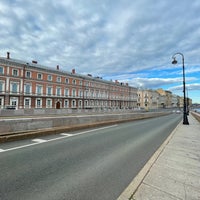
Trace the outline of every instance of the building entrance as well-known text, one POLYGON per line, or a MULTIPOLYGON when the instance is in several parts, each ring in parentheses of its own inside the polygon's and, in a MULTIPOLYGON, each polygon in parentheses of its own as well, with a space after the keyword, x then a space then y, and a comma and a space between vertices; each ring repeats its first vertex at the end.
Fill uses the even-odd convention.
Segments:
POLYGON ((60 103, 59 100, 56 104, 56 109, 60 109, 60 103))

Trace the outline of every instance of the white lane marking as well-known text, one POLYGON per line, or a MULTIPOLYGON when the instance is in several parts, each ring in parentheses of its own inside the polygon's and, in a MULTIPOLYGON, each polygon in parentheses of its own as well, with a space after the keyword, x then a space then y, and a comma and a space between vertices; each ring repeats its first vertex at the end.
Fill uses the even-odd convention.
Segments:
POLYGON ((81 132, 76 134, 73 135, 79 135, 87 133, 96 131, 105 129, 112 128, 118 126, 117 124, 115 125, 113 125, 100 128, 90 130, 81 132))
MULTIPOLYGON (((16 150, 32 146, 37 145, 45 142, 35 142, 35 143, 24 145, 20 146, 7 149, 0 149, 0 153, 6 152, 9 151, 16 150)), ((108 126, 100 128, 90 130, 81 132, 76 134, 71 134, 71 138, 72 137, 83 134, 91 132, 100 130, 107 129, 118 126, 117 123, 116 125, 108 126)), ((59 140, 69 137, 68 135, 66 136, 60 137, 52 139, 47 140, 43 140, 43 141, 48 142, 59 140)), ((38 139, 34 139, 36 140, 38 141, 38 139)), ((40 141, 43 139, 39 139, 40 141)))
POLYGON ((31 146, 37 145, 40 143, 31 143, 33 144, 21 145, 23 146, 14 147, 9 149, 5 149, 3 152, 5 152, 19 149, 31 146))
POLYGON ((62 133, 59 135, 66 136, 72 136, 74 134, 62 133))
POLYGON ((68 134, 66 136, 50 139, 49 138, 48 142, 58 140, 69 137, 69 136, 70 135, 70 137, 75 137, 73 136, 81 135, 87 133, 96 131, 110 128, 118 126, 117 123, 116 125, 108 126, 100 128, 90 130, 81 132, 80 133, 72 134, 68 134))
POLYGON ((31 141, 39 143, 47 142, 49 140, 39 139, 34 139, 31 141))

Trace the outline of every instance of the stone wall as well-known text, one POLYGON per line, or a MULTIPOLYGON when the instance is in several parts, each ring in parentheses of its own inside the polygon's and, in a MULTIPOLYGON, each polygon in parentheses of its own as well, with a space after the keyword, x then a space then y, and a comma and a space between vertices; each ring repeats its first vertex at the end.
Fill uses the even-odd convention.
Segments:
POLYGON ((60 129, 66 127, 73 127, 81 125, 101 124, 104 123, 113 123, 117 122, 134 120, 143 118, 147 118, 169 114, 166 112, 147 112, 145 113, 133 113, 105 114, 93 114, 87 115, 81 114, 83 115, 57 116, 45 116, 29 117, 25 117, 17 118, 19 117, 7 118, 1 118, 0 121, 0 136, 3 135, 8 135, 12 133, 17 133, 37 130, 48 129, 53 129, 55 130, 56 128, 60 129))

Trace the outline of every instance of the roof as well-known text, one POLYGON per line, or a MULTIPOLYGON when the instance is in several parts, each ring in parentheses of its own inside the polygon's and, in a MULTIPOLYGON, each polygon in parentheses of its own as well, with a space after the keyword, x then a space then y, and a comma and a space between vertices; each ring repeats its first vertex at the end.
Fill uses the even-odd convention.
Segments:
MULTIPOLYGON (((116 83, 112 81, 104 80, 100 77, 93 77, 91 74, 85 75, 80 74, 58 69, 56 69, 42 65, 41 65, 34 61, 35 62, 28 62, 16 59, 10 58, 0 57, 0 62, 9 65, 11 63, 15 65, 23 66, 22 65, 29 67, 28 66, 35 68, 38 68, 43 70, 48 71, 55 73, 71 76, 83 79, 91 80, 109 84, 118 85, 126 87, 131 87, 125 84, 121 84, 120 82, 116 83)), ((130 88, 137 89, 134 87, 132 87, 130 88)))

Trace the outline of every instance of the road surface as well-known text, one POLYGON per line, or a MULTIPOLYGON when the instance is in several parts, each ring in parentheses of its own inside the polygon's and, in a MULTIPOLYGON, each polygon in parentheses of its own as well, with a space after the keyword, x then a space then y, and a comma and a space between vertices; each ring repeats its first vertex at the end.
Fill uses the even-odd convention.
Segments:
POLYGON ((77 200, 115 200, 129 184, 152 155, 168 136, 181 120, 181 115, 177 114, 172 114, 167 116, 126 123, 71 133, 65 133, 57 135, 15 142, 0 144, 0 199, 5 200, 77 200))

